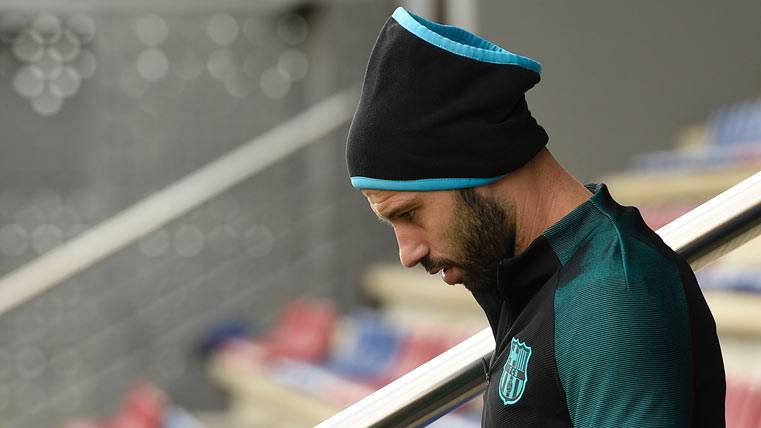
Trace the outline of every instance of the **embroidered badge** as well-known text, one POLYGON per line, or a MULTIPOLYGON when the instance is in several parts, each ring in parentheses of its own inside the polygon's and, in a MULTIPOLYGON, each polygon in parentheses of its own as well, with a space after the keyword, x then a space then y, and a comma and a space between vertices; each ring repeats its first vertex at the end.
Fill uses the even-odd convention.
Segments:
POLYGON ((522 396, 528 381, 527 372, 528 363, 532 353, 532 348, 515 337, 511 341, 509 354, 501 375, 499 385, 499 395, 505 405, 511 405, 516 403, 520 400, 522 396))

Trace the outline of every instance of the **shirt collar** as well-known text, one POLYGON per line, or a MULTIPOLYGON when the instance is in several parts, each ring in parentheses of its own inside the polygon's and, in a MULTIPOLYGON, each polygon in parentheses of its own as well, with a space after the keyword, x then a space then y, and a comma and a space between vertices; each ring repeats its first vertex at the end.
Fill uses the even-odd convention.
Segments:
POLYGON ((547 229, 542 235, 549 241, 561 264, 564 265, 576 251, 579 246, 586 242, 600 225, 614 221, 623 214, 624 208, 613 200, 605 184, 586 184, 587 189, 593 192, 592 196, 547 229))
POLYGON ((541 286, 554 275, 573 253, 576 248, 589 236, 605 217, 601 213, 610 213, 622 208, 611 197, 604 183, 585 185, 594 194, 547 229, 538 237, 521 253, 513 257, 502 260, 499 267, 497 291, 501 299, 511 302, 511 306, 520 305, 533 295, 541 286))

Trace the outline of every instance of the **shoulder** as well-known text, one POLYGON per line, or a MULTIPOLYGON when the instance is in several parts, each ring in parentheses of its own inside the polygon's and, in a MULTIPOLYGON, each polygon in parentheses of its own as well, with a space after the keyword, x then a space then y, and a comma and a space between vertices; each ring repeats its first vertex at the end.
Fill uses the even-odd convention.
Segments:
POLYGON ((559 273, 559 279, 556 297, 561 305, 569 299, 578 304, 580 300, 589 299, 589 303, 601 305, 620 303, 633 299, 644 304, 666 305, 673 310, 676 305, 687 311, 678 256, 660 240, 660 237, 644 225, 636 214, 625 218, 610 218, 600 223, 584 241, 580 243, 572 255, 563 265, 559 273))
POLYGON ((607 331, 619 331, 623 326, 636 327, 652 333, 663 330, 664 325, 681 333, 689 329, 689 313, 679 263, 666 247, 646 234, 631 230, 616 224, 600 226, 587 241, 581 244, 574 254, 562 267, 559 273, 554 305, 557 332, 564 332, 589 322, 595 323, 587 330, 603 336, 607 331))
POLYGON ((659 425, 676 414, 685 417, 684 410, 689 404, 676 402, 690 398, 691 363, 690 322, 680 271, 675 259, 647 233, 611 220, 610 224, 601 224, 562 267, 555 295, 555 354, 559 377, 566 393, 572 417, 581 426, 635 426, 620 421, 641 421, 645 426, 657 420, 659 425), (609 408, 605 415, 595 412, 593 407, 607 401, 609 408), (631 400, 640 400, 643 405, 633 409, 631 400), (681 397, 670 402, 664 401, 665 397, 681 397))

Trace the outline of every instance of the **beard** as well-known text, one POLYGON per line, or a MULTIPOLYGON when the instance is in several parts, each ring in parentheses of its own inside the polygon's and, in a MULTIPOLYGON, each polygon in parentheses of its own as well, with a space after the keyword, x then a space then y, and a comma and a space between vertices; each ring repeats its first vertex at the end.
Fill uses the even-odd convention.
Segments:
MULTIPOLYGON (((433 260, 426 256, 420 263, 428 270, 432 266, 447 266, 458 267, 463 273, 462 284, 471 292, 495 290, 497 286, 499 265, 502 260, 513 257, 515 252, 515 218, 494 199, 480 195, 471 187, 457 191, 455 210, 455 222, 447 238, 461 259, 457 261, 441 259, 433 260)), ((513 213, 514 205, 506 204, 513 213)))

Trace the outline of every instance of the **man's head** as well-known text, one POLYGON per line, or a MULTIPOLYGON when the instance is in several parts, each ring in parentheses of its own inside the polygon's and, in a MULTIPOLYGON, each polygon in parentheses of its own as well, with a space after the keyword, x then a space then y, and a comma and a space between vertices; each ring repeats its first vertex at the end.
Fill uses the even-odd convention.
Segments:
POLYGON ((359 103, 348 133, 346 155, 352 185, 361 189, 417 191, 446 190, 475 187, 492 183, 528 162, 547 144, 548 135, 532 116, 524 94, 540 80, 541 65, 532 59, 512 53, 465 30, 432 22, 412 14, 399 7, 385 24, 370 56, 359 103))
POLYGON ((431 273, 442 271, 447 283, 463 283, 472 290, 488 288, 496 281, 498 262, 513 255, 518 240, 516 203, 502 184, 541 153, 548 140, 547 134, 531 115, 524 94, 540 80, 541 64, 531 59, 511 52, 461 28, 434 23, 398 7, 382 29, 371 54, 359 103, 349 130, 346 154, 352 185, 362 190, 376 213, 394 227, 402 264, 410 267, 420 263, 431 273))
POLYGON ((498 264, 501 260, 513 256, 515 249, 515 203, 495 196, 485 188, 468 188, 456 190, 427 192, 403 192, 372 190, 363 191, 372 209, 381 220, 393 227, 398 244, 400 261, 406 268, 420 264, 431 274, 441 273, 444 281, 450 284, 462 283, 471 291, 490 289, 496 284, 498 264))

